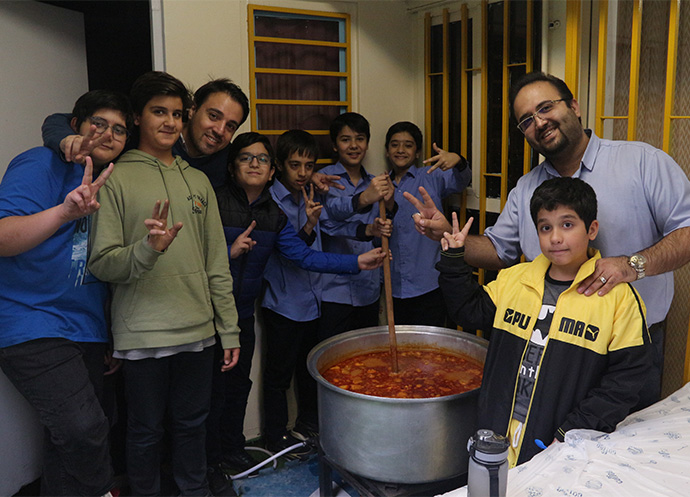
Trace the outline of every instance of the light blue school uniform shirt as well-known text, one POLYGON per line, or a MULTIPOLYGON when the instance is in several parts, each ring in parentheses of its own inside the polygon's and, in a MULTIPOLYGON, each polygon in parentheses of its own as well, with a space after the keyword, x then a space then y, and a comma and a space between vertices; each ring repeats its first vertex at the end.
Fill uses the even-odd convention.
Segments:
MULTIPOLYGON (((351 202, 353 196, 362 192, 368 187, 373 177, 362 166, 361 171, 361 179, 357 185, 353 184, 344 166, 339 162, 333 165, 325 167, 319 171, 325 174, 341 176, 339 181, 346 189, 330 188, 320 219, 323 251, 358 255, 374 248, 374 241, 364 241, 356 239, 358 229, 363 230, 359 226, 373 223, 378 214, 378 207, 352 214, 344 220, 340 220, 352 211, 351 202)), ((363 271, 355 275, 345 275, 323 274, 323 284, 322 301, 362 307, 375 303, 379 299, 380 293, 381 269, 363 271)))
MULTIPOLYGON (((590 139, 579 168, 574 175, 591 185, 597 195, 599 230, 597 238, 590 244, 600 250, 603 257, 630 255, 651 246, 676 229, 690 227, 690 181, 674 160, 661 150, 641 142, 613 141, 598 138, 591 130, 585 130, 590 139)), ((533 192, 544 180, 560 176, 549 161, 545 161, 517 181, 516 187, 509 193, 507 202, 495 225, 484 231, 496 248, 499 258, 507 264, 516 264, 522 252, 531 261, 541 253, 536 229, 530 215, 529 203, 533 192)), ((648 324, 655 324, 665 319, 673 297, 673 272, 658 274, 632 283, 646 303, 648 324)))
MULTIPOLYGON (((404 198, 403 192, 408 192, 420 199, 419 186, 425 188, 437 206, 441 206, 441 200, 451 194, 463 191, 471 181, 471 170, 464 165, 447 171, 439 169, 427 174, 431 166, 419 168, 411 166, 398 183, 393 182, 395 187, 395 198, 398 208, 393 224, 393 233, 389 240, 389 246, 393 256, 391 267, 392 294, 394 298, 405 299, 415 297, 431 292, 439 287, 438 280, 439 272, 434 268, 440 257, 440 243, 423 236, 416 231, 412 215, 417 212, 416 208, 404 198)), ((395 178, 391 171, 391 179, 395 178)))
MULTIPOLYGON (((323 274, 302 269, 273 250, 264 271, 264 278, 266 286, 262 306, 294 321, 303 322, 314 320, 320 317, 320 308, 323 274)), ((300 194, 297 201, 282 183, 276 180, 269 190, 273 199, 287 216, 295 231, 299 233, 307 221, 304 199, 300 194)), ((317 223, 313 231, 314 239, 309 248, 321 251, 322 246, 319 228, 321 223, 317 223)))

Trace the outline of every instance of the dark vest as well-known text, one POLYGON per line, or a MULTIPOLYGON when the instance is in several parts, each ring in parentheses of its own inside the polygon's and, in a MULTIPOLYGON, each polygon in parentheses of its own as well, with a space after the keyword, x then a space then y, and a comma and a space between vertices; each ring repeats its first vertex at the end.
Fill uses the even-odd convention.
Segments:
POLYGON ((267 186, 253 204, 249 205, 246 192, 230 179, 226 184, 216 190, 221 219, 224 229, 229 256, 231 246, 237 237, 248 228, 253 220, 257 223, 250 236, 257 243, 252 250, 235 259, 230 259, 230 267, 233 279, 233 290, 239 319, 245 319, 254 315, 254 303, 262 288, 262 278, 264 269, 275 246, 278 235, 286 225, 288 219, 272 198, 267 186))

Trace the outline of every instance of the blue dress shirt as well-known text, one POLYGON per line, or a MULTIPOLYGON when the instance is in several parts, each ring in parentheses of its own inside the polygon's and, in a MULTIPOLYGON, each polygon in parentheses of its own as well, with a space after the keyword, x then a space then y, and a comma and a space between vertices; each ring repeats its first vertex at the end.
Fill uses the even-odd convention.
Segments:
MULTIPOLYGON (((373 177, 362 168, 361 179, 357 185, 353 184, 345 167, 339 162, 333 165, 324 167, 320 172, 341 177, 339 181, 346 189, 342 190, 331 188, 325 202, 325 207, 321 216, 321 228, 323 247, 325 251, 346 254, 361 254, 374 248, 374 242, 357 239, 358 229, 361 234, 361 226, 373 223, 378 214, 378 209, 368 209, 364 212, 356 212, 342 222, 333 218, 338 208, 348 210, 353 196, 364 191, 369 185, 373 177)), ((372 304, 379 299, 380 293, 381 270, 363 271, 356 275, 323 275, 323 286, 322 301, 344 304, 360 307, 372 304)))
MULTIPOLYGON (((262 306, 294 321, 303 322, 314 320, 320 317, 320 308, 323 274, 302 269, 275 251, 270 257, 264 272, 266 291, 263 299, 262 306)), ((304 199, 300 194, 298 202, 280 181, 275 181, 270 190, 271 196, 287 216, 295 231, 301 234, 302 228, 307 221, 304 199)), ((317 251, 322 249, 319 222, 313 230, 314 236, 310 248, 317 251)))
POLYGON ((391 267, 392 293, 393 297, 403 299, 415 297, 431 292, 439 287, 438 280, 439 272, 434 268, 440 257, 440 243, 423 236, 416 231, 412 215, 417 212, 413 205, 404 198, 403 192, 408 192, 420 199, 419 186, 425 188, 437 206, 441 206, 441 199, 451 194, 463 191, 471 181, 471 173, 468 167, 455 168, 445 171, 438 169, 427 174, 431 166, 419 168, 412 166, 395 186, 395 200, 398 205, 398 210, 394 218, 392 235, 388 243, 393 257, 391 267))

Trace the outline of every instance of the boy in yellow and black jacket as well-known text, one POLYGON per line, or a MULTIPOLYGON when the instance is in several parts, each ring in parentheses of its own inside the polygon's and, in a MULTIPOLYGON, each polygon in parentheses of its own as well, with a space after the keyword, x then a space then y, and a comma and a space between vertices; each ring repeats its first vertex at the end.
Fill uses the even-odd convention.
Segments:
POLYGON ((593 272, 600 252, 587 246, 598 233, 596 196, 591 187, 580 179, 559 177, 544 182, 532 195, 530 210, 538 232, 542 254, 531 262, 517 265, 499 272, 497 279, 482 287, 472 278, 472 268, 464 262, 464 244, 472 219, 460 230, 454 213, 452 234, 446 233, 442 242, 443 251, 437 268, 440 272, 439 282, 451 317, 464 328, 490 330, 491 334, 478 406, 478 427, 491 429, 508 437, 510 441, 509 460, 511 467, 529 460, 540 450, 534 440, 561 442, 569 429, 581 428, 612 432, 637 403, 645 376, 652 366, 652 354, 643 301, 629 283, 617 285, 607 295, 587 297, 577 292, 579 283, 593 272))

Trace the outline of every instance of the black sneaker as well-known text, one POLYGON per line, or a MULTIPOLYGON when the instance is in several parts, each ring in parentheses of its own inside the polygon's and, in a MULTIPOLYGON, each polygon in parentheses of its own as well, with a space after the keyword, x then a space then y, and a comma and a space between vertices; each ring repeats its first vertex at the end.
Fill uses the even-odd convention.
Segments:
MULTIPOLYGON (((228 473, 232 475, 236 475, 242 473, 255 466, 260 462, 256 460, 244 449, 240 449, 223 455, 221 464, 223 469, 228 473)), ((250 473, 249 477, 254 477, 259 475, 258 470, 250 473)))
POLYGON ((237 497, 237 493, 235 491, 231 481, 230 481, 221 468, 220 464, 207 467, 207 477, 210 493, 216 497, 237 497))
MULTIPOLYGON (((296 444, 304 443, 287 432, 286 434, 279 438, 274 440, 267 440, 265 446, 266 449, 275 454, 296 444)), ((290 459, 295 459, 304 460, 316 452, 309 446, 305 444, 295 448, 283 455, 283 457, 290 459)))
POLYGON ((293 428, 290 432, 291 435, 300 440, 304 441, 318 437, 318 424, 310 422, 306 422, 298 420, 293 428))

